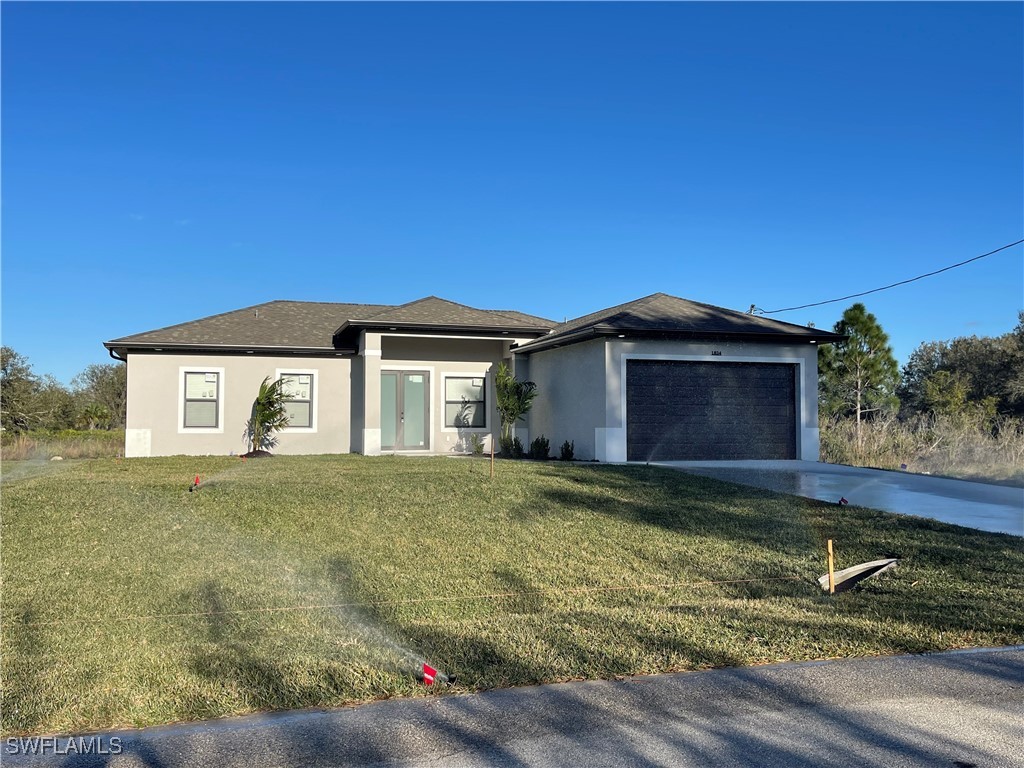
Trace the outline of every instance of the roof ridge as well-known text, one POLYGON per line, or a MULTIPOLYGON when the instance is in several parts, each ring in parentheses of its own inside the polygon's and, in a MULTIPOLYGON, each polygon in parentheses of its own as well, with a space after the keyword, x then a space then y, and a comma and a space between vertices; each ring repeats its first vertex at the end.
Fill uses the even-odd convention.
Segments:
POLYGON ((523 320, 506 314, 507 310, 483 309, 432 294, 402 304, 386 306, 379 312, 359 318, 350 318, 350 320, 372 320, 393 311, 399 310, 432 300, 463 309, 498 317, 514 324, 521 324, 523 320))
POLYGON ((564 322, 547 335, 522 345, 525 350, 533 347, 544 348, 563 339, 575 338, 589 331, 596 334, 606 333, 614 329, 639 332, 684 332, 690 334, 747 334, 768 336, 819 337, 825 341, 834 334, 823 334, 794 323, 756 316, 736 310, 659 292, 564 322))
POLYGON ((560 324, 554 329, 554 333, 558 333, 560 328, 575 323, 580 323, 585 324, 590 318, 607 317, 612 317, 624 310, 626 307, 635 306, 665 294, 656 293, 636 299, 569 319, 560 324))
POLYGON ((195 319, 135 333, 119 337, 110 341, 117 341, 139 335, 174 329, 201 321, 217 318, 250 310, 254 310, 265 306, 283 301, 275 299, 257 304, 223 312, 201 318, 195 319))
POLYGON ((551 323, 551 327, 557 326, 558 322, 553 322, 546 318, 517 310, 501 309, 495 310, 483 310, 485 311, 495 313, 514 321, 517 321, 517 317, 512 316, 516 314, 535 319, 551 323))
POLYGON ((800 328, 807 328, 805 326, 774 318, 765 317, 761 315, 757 315, 750 312, 712 305, 705 302, 701 302, 693 300, 683 299, 698 306, 706 307, 720 311, 724 311, 751 318, 757 321, 797 327, 800 328))
POLYGON ((149 334, 173 330, 196 323, 211 320, 254 310, 272 305, 285 303, 303 305, 340 306, 372 306, 387 309, 390 305, 363 304, 352 302, 332 302, 310 301, 283 299, 275 299, 194 319, 122 336, 111 340, 115 342, 121 340, 144 334, 149 334))
POLYGON ((516 310, 485 309, 454 301, 435 296, 431 296, 426 298, 432 298, 474 311, 483 312, 494 315, 498 315, 505 319, 515 323, 520 321, 516 318, 505 313, 508 312, 515 312, 516 310))
MULTIPOLYGON (((488 309, 486 310, 478 310, 492 314, 497 315, 505 319, 517 323, 522 320, 506 313, 511 312, 516 312, 516 310, 496 310, 488 309)), ((543 318, 525 313, 519 313, 525 316, 543 320, 543 318)))
POLYGON ((361 318, 348 318, 353 319, 369 320, 387 311, 400 309, 426 301, 432 298, 443 301, 448 301, 432 295, 395 305, 380 305, 382 310, 361 318))
POLYGON ((311 304, 338 306, 363 306, 390 307, 394 305, 379 304, 364 302, 339 302, 317 301, 312 301, 297 299, 276 299, 269 302, 265 302, 266 304, 275 303, 311 304))

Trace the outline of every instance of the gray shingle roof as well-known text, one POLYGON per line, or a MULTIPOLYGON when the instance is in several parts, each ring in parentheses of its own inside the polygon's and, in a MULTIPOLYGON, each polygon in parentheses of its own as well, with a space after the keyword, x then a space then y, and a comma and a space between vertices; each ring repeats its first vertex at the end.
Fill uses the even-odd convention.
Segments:
POLYGON ((379 312, 351 318, 351 324, 368 325, 380 325, 389 323, 404 324, 451 326, 475 326, 503 328, 521 327, 550 329, 555 325, 552 321, 526 315, 522 313, 478 309, 433 296, 430 296, 398 306, 383 308, 379 312))
POLYGON ((684 334, 694 337, 722 336, 767 337, 789 336, 801 340, 837 340, 842 337, 829 332, 688 300, 662 293, 658 293, 570 320, 556 326, 550 334, 520 346, 525 351, 570 341, 590 331, 597 333, 624 332, 638 334, 684 334))
POLYGON ((398 306, 365 304, 286 301, 278 300, 124 337, 104 343, 110 349, 163 346, 282 348, 296 350, 327 350, 351 344, 360 326, 377 327, 390 325, 420 327, 491 328, 537 335, 552 331, 518 347, 526 352, 559 344, 571 343, 597 335, 621 332, 639 334, 692 337, 733 336, 835 341, 842 337, 831 333, 658 293, 559 324, 546 319, 511 310, 483 310, 431 296, 398 306))
POLYGON ((378 312, 387 305, 307 302, 277 300, 166 327, 123 337, 107 342, 106 346, 158 344, 316 348, 332 348, 333 331, 350 317, 378 312))
POLYGON ((345 303, 306 302, 277 300, 162 328, 122 337, 106 342, 108 348, 160 346, 284 348, 295 349, 334 349, 336 332, 342 326, 394 324, 470 325, 506 329, 532 329, 536 334, 554 326, 552 321, 521 314, 477 309, 434 297, 429 297, 400 306, 345 303))
POLYGON ((558 324, 548 319, 512 310, 503 310, 494 310, 501 314, 520 321, 525 324, 551 328, 558 324))

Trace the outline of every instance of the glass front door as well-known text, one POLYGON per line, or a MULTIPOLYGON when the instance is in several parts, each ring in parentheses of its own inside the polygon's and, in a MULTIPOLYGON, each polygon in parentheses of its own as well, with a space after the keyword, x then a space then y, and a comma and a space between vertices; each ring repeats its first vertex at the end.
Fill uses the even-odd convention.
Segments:
POLYGON ((429 373, 424 371, 381 371, 381 448, 385 450, 429 450, 429 373))

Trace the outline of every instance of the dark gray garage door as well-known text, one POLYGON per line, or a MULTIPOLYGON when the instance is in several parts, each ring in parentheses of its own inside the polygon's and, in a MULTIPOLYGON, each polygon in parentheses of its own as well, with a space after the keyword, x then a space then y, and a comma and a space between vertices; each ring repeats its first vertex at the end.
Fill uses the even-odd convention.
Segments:
POLYGON ((796 455, 795 365, 727 362, 692 362, 649 360, 628 360, 626 381, 627 411, 627 458, 632 461, 679 460, 795 459, 796 455))

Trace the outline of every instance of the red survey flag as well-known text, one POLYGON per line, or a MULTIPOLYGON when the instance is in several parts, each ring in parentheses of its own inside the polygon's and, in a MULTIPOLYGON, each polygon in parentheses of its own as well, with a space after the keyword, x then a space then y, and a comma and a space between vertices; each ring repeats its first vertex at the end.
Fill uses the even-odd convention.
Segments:
POLYGON ((435 681, 435 677, 438 671, 424 662, 423 667, 423 681, 425 685, 432 685, 435 681))

